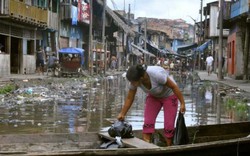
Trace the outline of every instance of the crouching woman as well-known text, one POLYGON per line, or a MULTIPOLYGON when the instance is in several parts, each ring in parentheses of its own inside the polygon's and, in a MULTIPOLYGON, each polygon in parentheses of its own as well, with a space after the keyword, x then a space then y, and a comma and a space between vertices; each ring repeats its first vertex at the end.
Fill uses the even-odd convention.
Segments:
POLYGON ((165 69, 159 66, 154 66, 136 65, 130 67, 127 72, 126 77, 130 84, 129 90, 123 107, 121 111, 117 117, 118 120, 124 120, 126 115, 132 104, 134 100, 138 87, 140 87, 147 95, 145 102, 144 118, 143 133, 143 137, 144 141, 150 142, 151 136, 155 130, 155 125, 156 119, 162 107, 164 112, 164 133, 168 147, 172 145, 172 141, 174 134, 174 125, 177 113, 178 103, 180 103, 180 110, 183 114, 186 111, 185 106, 184 98, 180 90, 174 80, 168 74, 165 69))

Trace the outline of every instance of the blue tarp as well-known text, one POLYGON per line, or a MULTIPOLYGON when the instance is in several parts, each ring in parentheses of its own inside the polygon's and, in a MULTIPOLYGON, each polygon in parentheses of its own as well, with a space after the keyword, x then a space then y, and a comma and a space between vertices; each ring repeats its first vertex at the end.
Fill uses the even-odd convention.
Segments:
POLYGON ((68 48, 63 48, 58 51, 60 53, 65 53, 78 54, 82 55, 84 53, 84 49, 71 47, 66 47, 68 48))
POLYGON ((197 47, 197 43, 193 43, 195 44, 184 45, 177 47, 177 53, 179 53, 183 51, 190 50, 188 49, 193 49, 197 47))
POLYGON ((204 43, 200 46, 196 48, 196 51, 202 52, 207 48, 210 43, 211 45, 212 40, 208 40, 208 41, 204 43))

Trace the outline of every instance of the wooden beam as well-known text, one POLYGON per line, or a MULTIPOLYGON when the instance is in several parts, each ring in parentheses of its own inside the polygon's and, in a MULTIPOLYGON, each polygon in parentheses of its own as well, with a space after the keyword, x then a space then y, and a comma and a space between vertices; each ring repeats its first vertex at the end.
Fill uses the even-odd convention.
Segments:
MULTIPOLYGON (((133 148, 160 148, 159 146, 146 142, 136 137, 132 137, 134 138, 123 138, 122 140, 124 144, 128 147, 133 148)), ((109 140, 114 140, 116 139, 112 137, 107 133, 109 132, 102 132, 98 134, 100 135, 100 136, 109 140)))

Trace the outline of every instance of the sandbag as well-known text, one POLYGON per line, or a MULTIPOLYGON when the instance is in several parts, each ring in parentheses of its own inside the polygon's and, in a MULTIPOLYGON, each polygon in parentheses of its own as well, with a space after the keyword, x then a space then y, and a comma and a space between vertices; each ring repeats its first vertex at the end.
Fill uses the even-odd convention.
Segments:
POLYGON ((115 137, 118 136, 122 138, 133 138, 132 125, 125 121, 115 121, 114 125, 113 123, 112 125, 108 130, 108 132, 111 137, 115 137))
POLYGON ((185 119, 184 118, 183 113, 179 112, 176 124, 175 132, 173 140, 173 144, 176 145, 181 145, 188 144, 189 142, 189 138, 187 128, 185 123, 185 119))

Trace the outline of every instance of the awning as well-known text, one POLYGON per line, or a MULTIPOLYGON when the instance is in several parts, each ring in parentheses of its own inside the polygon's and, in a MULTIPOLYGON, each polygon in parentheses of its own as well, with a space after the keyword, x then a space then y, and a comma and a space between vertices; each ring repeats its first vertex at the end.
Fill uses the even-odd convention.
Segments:
MULTIPOLYGON (((148 40, 146 41, 147 43, 147 50, 154 54, 156 56, 164 56, 165 53, 155 45, 154 44, 152 41, 148 40)), ((143 41, 145 41, 145 38, 143 38, 143 41)))
POLYGON ((179 54, 177 53, 167 53, 164 55, 172 55, 185 58, 189 56, 179 54))
POLYGON ((193 44, 185 45, 177 47, 177 53, 191 49, 193 49, 197 47, 198 46, 197 43, 195 43, 193 44))
POLYGON ((212 42, 212 40, 208 40, 208 41, 204 43, 200 46, 196 48, 196 51, 203 52, 207 47, 208 49, 208 47, 212 42))
POLYGON ((132 49, 132 53, 137 56, 140 57, 143 55, 140 51, 139 53, 139 50, 135 49, 132 49))
MULTIPOLYGON (((133 48, 138 50, 145 54, 150 56, 151 57, 155 57, 155 55, 147 51, 136 45, 132 43, 131 44, 131 45, 133 48)), ((133 50, 132 49, 132 51, 133 51, 133 50)))

